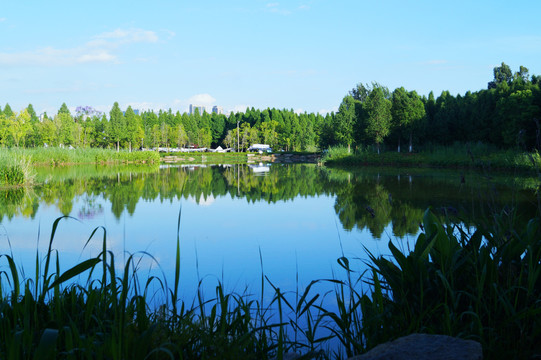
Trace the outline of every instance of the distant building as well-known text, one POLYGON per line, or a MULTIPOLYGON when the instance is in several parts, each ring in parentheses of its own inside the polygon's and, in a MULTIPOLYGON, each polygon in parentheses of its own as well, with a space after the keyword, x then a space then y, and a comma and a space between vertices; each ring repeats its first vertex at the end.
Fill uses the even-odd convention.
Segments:
POLYGON ((217 115, 223 114, 223 107, 219 106, 215 106, 217 105, 213 106, 212 111, 214 113, 219 114, 217 115))
POLYGON ((190 104, 189 108, 189 112, 192 116, 194 113, 196 108, 197 110, 198 108, 199 114, 203 114, 205 110, 205 107, 200 105, 196 105, 190 104))

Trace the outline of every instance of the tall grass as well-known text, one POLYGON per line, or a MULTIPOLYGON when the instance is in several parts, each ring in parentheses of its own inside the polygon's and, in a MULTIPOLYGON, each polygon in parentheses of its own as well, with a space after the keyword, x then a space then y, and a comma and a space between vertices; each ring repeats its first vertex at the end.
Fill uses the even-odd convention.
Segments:
POLYGON ((71 149, 50 147, 48 148, 20 148, 0 149, 0 160, 4 157, 20 157, 24 156, 30 159, 30 163, 36 165, 62 165, 86 163, 159 163, 160 159, 158 153, 151 151, 136 151, 132 152, 124 151, 117 151, 110 149, 89 148, 87 149, 71 149))
POLYGON ((9 156, 8 154, 0 154, 0 186, 12 186, 29 185, 34 182, 35 174, 32 168, 29 157, 22 155, 9 156))
POLYGON ((343 147, 331 148, 323 160, 328 165, 345 165, 356 166, 365 164, 372 165, 412 166, 421 167, 449 167, 470 168, 489 171, 494 169, 509 170, 529 171, 541 165, 541 155, 537 152, 530 153, 513 150, 500 150, 493 147, 478 143, 458 143, 448 146, 427 146, 419 152, 411 153, 399 153, 395 151, 389 151, 378 154, 368 148, 361 148, 349 155, 345 153, 343 147), (334 151, 338 155, 333 155, 334 151))
POLYGON ((96 228, 86 242, 101 241, 101 253, 61 272, 59 252, 54 250, 54 240, 61 218, 54 221, 46 254, 35 253, 36 272, 32 278, 23 278, 10 252, 0 254, 0 359, 62 358, 155 359, 282 359, 288 353, 302 354, 304 358, 330 359, 359 354, 381 343, 414 332, 444 334, 481 341, 486 359, 532 359, 541 355, 541 228, 539 217, 532 219, 524 229, 515 229, 513 211, 494 214, 492 220, 478 223, 473 232, 435 216, 429 209, 424 215, 421 232, 412 251, 401 251, 390 241, 391 258, 369 255, 369 273, 358 273, 348 258, 340 257, 337 262, 345 271, 345 280, 326 279, 314 280, 303 290, 283 291, 264 276, 262 259, 261 292, 259 297, 252 294, 227 293, 219 282, 212 297, 206 301, 200 284, 198 295, 191 304, 182 300, 180 278, 180 211, 177 228, 175 277, 171 287, 164 278, 150 276, 146 279, 138 274, 138 259, 130 254, 121 271, 117 272, 115 255, 108 249, 105 228, 96 228), (332 283, 336 288, 330 293, 322 294, 318 289, 320 283, 332 283), (326 298, 331 296, 336 307, 329 308, 326 298), (270 302, 265 295, 269 288, 272 294, 270 302), (151 299, 164 299, 155 304, 151 299))

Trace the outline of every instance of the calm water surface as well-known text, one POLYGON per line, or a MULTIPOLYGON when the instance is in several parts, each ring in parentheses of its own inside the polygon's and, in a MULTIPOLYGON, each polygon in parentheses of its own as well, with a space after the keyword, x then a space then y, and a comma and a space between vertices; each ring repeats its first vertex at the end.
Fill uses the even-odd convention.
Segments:
MULTIPOLYGON (((191 302, 201 279, 203 290, 212 296, 214 287, 220 280, 228 291, 260 294, 262 272, 277 286, 286 291, 294 291, 298 285, 301 289, 314 279, 341 278, 344 272, 337 263, 338 257, 347 256, 359 272, 365 270, 366 250, 379 254, 388 254, 387 244, 390 239, 404 249, 410 246, 417 235, 424 210, 431 205, 437 213, 457 215, 466 224, 495 210, 515 209, 524 220, 536 211, 535 194, 530 188, 537 186, 535 179, 502 176, 494 178, 451 171, 444 172, 384 169, 337 170, 309 164, 277 165, 257 165, 166 167, 122 167, 116 168, 76 167, 39 170, 38 180, 42 183, 33 189, 0 190, 0 245, 6 252, 10 248, 27 279, 34 274, 36 250, 45 255, 54 219, 64 215, 72 217, 61 221, 52 247, 58 250, 62 271, 101 251, 103 230, 99 230, 85 247, 91 232, 97 227, 105 228, 108 247, 115 253, 119 270, 129 254, 138 254, 139 274, 157 274, 173 282, 178 219, 180 213, 181 286, 184 300, 191 302)), ((319 291, 325 291, 333 285, 326 284, 319 291)), ((7 265, 0 262, 0 271, 7 265)))

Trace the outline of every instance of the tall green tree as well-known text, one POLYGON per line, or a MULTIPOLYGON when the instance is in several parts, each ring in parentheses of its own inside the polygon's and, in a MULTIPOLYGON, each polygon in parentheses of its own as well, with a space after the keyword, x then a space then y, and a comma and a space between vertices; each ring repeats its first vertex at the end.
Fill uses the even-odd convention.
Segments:
POLYGON ((354 127, 356 122, 355 105, 355 101, 352 95, 348 95, 343 98, 342 102, 339 107, 338 113, 335 116, 335 136, 339 143, 348 147, 348 152, 350 152, 351 148, 354 138, 354 127))
POLYGON ((499 85, 503 83, 505 83, 510 84, 513 80, 513 74, 509 66, 502 62, 501 65, 502 66, 494 67, 493 71, 494 75, 494 80, 488 83, 488 88, 490 89, 495 88, 499 85))
POLYGON ((412 152, 413 134, 415 130, 419 128, 421 123, 425 116, 425 108, 421 99, 415 91, 411 92, 408 92, 402 87, 395 89, 392 95, 392 105, 391 110, 393 125, 398 137, 398 152, 401 152, 401 140, 405 132, 409 135, 409 152, 412 152))
POLYGON ((62 104, 58 112, 58 114, 66 114, 71 115, 69 109, 66 104, 67 103, 62 103, 62 104))
POLYGON ((8 119, 12 116, 14 115, 14 114, 9 104, 7 102, 4 108, 3 113, 5 115, 6 119, 8 119))
POLYGON ((376 143, 378 154, 380 153, 380 145, 383 141, 390 133, 392 116, 391 113, 392 102, 386 98, 384 91, 378 87, 373 89, 364 104, 367 114, 367 125, 366 132, 368 137, 376 143))
POLYGON ((144 135, 144 130, 143 132, 142 124, 140 118, 136 115, 131 106, 128 107, 125 113, 126 135, 126 140, 128 141, 129 151, 132 152, 132 146, 140 143, 144 135))
POLYGON ((124 116, 121 110, 120 110, 118 102, 115 102, 110 112, 110 139, 116 143, 116 148, 118 152, 120 147, 120 142, 125 139, 126 129, 126 125, 124 116))

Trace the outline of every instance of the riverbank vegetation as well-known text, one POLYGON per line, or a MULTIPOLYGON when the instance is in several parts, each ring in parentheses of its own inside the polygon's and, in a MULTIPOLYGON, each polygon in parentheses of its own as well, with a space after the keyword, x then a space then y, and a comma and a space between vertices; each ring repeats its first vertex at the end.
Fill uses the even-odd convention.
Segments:
POLYGON ((368 165, 375 166, 431 167, 473 169, 486 173, 498 170, 520 172, 531 172, 541 168, 541 157, 537 151, 530 153, 513 149, 501 150, 493 146, 489 146, 481 143, 457 143, 447 146, 429 146, 420 151, 412 153, 399 153, 392 151, 379 154, 375 152, 371 148, 357 149, 350 152, 347 147, 339 146, 331 148, 323 155, 322 160, 326 165, 335 166, 359 166, 368 165))
POLYGON ((121 151, 118 152, 110 149, 77 149, 55 148, 50 147, 46 148, 0 148, 0 186, 10 186, 31 185, 34 183, 36 172, 36 166, 46 165, 49 166, 57 166, 81 164, 127 164, 131 163, 138 164, 157 164, 161 161, 159 154, 153 151, 139 151, 135 152, 121 151))
POLYGON ((0 258, 0 357, 8 359, 28 359, 32 358, 187 359, 213 358, 234 359, 281 359, 287 353, 303 354, 306 358, 329 359, 360 354, 380 343, 415 332, 443 334, 477 340, 482 344, 485 359, 531 359, 540 355, 541 313, 541 237, 539 217, 529 220, 527 227, 514 227, 514 212, 495 214, 489 222, 477 222, 474 231, 435 215, 428 209, 423 216, 422 233, 418 236, 414 249, 401 251, 391 242, 392 260, 368 254, 372 275, 356 272, 355 259, 339 258, 338 263, 346 270, 346 280, 328 279, 315 280, 302 289, 279 289, 261 273, 261 295, 225 293, 222 284, 217 283, 215 297, 199 292, 194 301, 182 300, 182 289, 179 285, 179 234, 177 240, 175 281, 171 284, 157 277, 141 278, 135 254, 128 256, 123 269, 118 269, 113 252, 108 252, 106 231, 97 228, 87 241, 102 241, 101 253, 66 270, 61 268, 59 253, 54 250, 54 239, 61 217, 53 224, 47 254, 36 253, 36 278, 28 278, 17 266, 13 254, 4 251, 0 258), (335 290, 329 294, 320 294, 317 289, 320 282, 335 283, 335 290), (323 300, 327 296, 336 300, 337 308, 325 308, 323 300), (271 300, 266 302, 264 292, 272 292, 271 300))
POLYGON ((269 108, 261 110, 251 108, 228 115, 195 111, 192 115, 171 110, 143 111, 129 107, 123 112, 115 102, 109 114, 101 113, 89 106, 78 106, 73 115, 64 103, 57 114, 37 116, 32 105, 15 113, 8 104, 0 109, 0 145, 12 147, 40 147, 44 145, 122 149, 193 146, 198 147, 215 147, 220 146, 245 150, 253 143, 268 143, 274 150, 297 151, 324 149, 334 146, 363 149, 369 146, 377 153, 384 149, 400 152, 411 152, 430 145, 447 146, 457 143, 483 143, 501 149, 513 149, 520 151, 540 150, 541 139, 539 122, 541 118, 541 76, 531 75, 523 65, 514 74, 506 63, 494 68, 494 77, 486 89, 454 95, 444 90, 437 98, 432 92, 425 96, 401 87, 391 90, 378 83, 356 85, 343 99, 336 113, 297 113, 293 110, 269 108))

